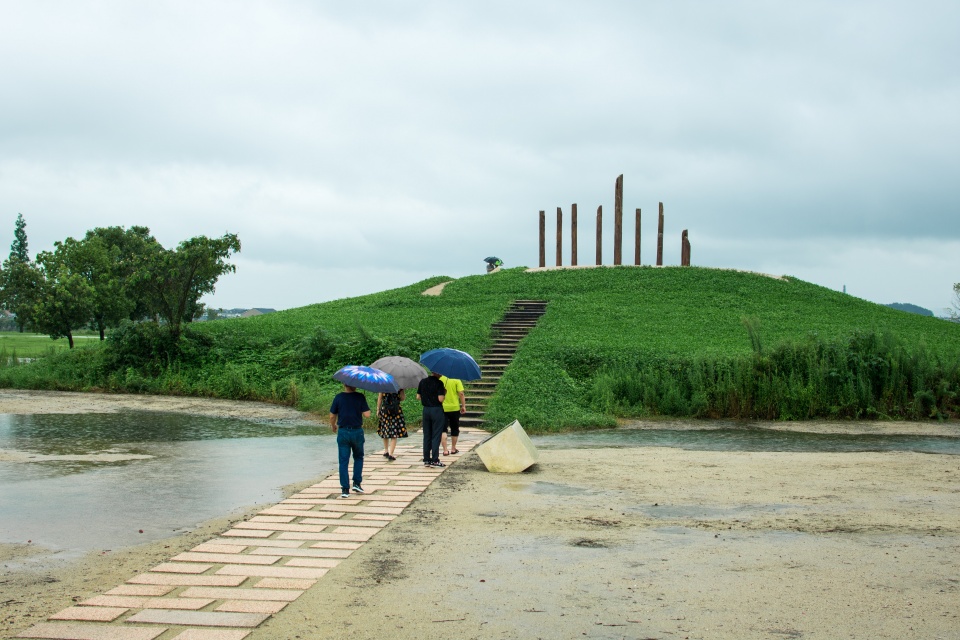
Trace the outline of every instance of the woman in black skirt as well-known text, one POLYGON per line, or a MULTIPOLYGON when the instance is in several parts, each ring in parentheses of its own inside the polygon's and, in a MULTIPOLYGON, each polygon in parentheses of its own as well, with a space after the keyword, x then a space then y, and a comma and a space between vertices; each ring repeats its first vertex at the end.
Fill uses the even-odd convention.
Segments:
POLYGON ((382 455, 391 461, 395 460, 394 453, 398 438, 408 438, 403 411, 400 404, 405 398, 405 393, 402 389, 397 393, 380 393, 377 400, 378 434, 382 439, 384 444, 384 451, 382 455))

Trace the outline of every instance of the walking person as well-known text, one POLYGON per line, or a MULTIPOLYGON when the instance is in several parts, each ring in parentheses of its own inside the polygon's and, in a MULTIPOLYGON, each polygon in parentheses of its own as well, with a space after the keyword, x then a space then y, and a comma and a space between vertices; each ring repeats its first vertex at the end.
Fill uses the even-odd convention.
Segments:
POLYGON ((379 393, 377 401, 378 434, 383 441, 384 451, 382 455, 391 461, 396 460, 394 454, 398 438, 408 438, 401 402, 405 399, 405 393, 402 388, 398 393, 379 393))
POLYGON ((354 462, 352 484, 353 493, 363 494, 362 484, 362 474, 365 438, 362 426, 363 419, 370 416, 370 409, 364 394, 357 392, 355 387, 344 384, 343 391, 336 395, 330 409, 330 423, 333 433, 337 434, 337 440, 339 459, 339 476, 341 488, 341 498, 350 498, 349 460, 352 452, 354 462))
POLYGON ((460 416, 466 412, 464 388, 461 380, 444 376, 440 376, 440 380, 445 386, 445 397, 442 405, 445 417, 445 424, 442 439, 443 455, 458 454, 457 445, 459 433, 460 416), (447 443, 447 435, 448 431, 452 442, 449 449, 447 443))
POLYGON ((432 371, 429 376, 419 382, 416 398, 423 404, 422 428, 423 438, 423 462, 425 467, 442 467, 446 466, 439 460, 439 448, 445 422, 445 417, 442 404, 445 398, 446 389, 440 379, 440 374, 432 371))

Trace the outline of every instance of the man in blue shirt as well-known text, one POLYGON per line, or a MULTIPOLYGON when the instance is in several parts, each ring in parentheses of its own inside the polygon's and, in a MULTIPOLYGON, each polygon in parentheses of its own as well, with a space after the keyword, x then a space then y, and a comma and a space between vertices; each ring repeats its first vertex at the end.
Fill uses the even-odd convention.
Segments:
POLYGON ((336 394, 330 409, 330 424, 333 432, 337 434, 339 461, 339 473, 341 488, 341 498, 350 498, 350 489, 348 468, 351 451, 354 459, 353 479, 352 488, 355 493, 364 494, 361 486, 365 439, 362 427, 363 419, 370 416, 370 409, 364 394, 356 392, 356 388, 343 384, 343 392, 336 394))

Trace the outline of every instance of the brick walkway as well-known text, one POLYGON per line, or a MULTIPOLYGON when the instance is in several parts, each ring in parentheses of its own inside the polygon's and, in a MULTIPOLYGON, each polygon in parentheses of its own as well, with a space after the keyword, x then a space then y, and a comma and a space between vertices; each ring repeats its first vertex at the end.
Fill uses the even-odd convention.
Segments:
MULTIPOLYGON (((364 495, 353 494, 351 499, 341 499, 337 473, 242 522, 218 536, 110 590, 57 613, 16 637, 68 640, 243 640, 253 629, 291 603, 404 511, 445 469, 422 467, 422 446, 411 444, 397 447, 397 461, 389 462, 378 453, 364 457, 364 495)), ((461 454, 443 458, 449 465, 488 436, 482 430, 462 428, 458 444, 461 454)))

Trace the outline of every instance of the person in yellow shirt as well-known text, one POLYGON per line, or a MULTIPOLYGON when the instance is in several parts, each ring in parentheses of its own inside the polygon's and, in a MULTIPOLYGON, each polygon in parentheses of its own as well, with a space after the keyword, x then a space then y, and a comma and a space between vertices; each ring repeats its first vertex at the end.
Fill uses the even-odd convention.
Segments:
POLYGON ((446 393, 442 406, 446 420, 442 438, 443 454, 448 455, 460 453, 456 448, 459 432, 460 416, 466 412, 464 388, 461 380, 444 376, 440 376, 440 380, 444 385, 446 393), (448 431, 452 441, 452 448, 448 448, 447 437, 448 431))

